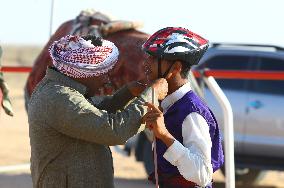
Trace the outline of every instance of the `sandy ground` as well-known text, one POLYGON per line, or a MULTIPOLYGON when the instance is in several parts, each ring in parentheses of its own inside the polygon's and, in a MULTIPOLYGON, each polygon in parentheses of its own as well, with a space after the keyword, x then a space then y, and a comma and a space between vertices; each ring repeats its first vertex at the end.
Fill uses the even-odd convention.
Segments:
MULTIPOLYGON (((0 110, 0 167, 10 165, 25 164, 29 163, 30 151, 27 117, 24 107, 23 93, 23 89, 27 74, 6 74, 5 77, 10 87, 12 100, 15 112, 15 116, 13 118, 4 114, 3 110, 0 110)), ((112 148, 113 152, 115 175, 115 183, 117 188, 130 188, 155 187, 147 182, 145 172, 142 163, 136 162, 134 156, 128 157, 116 153, 112 148)), ((32 187, 30 174, 28 169, 6 172, 0 172, 0 188, 28 188, 32 187)), ((284 172, 272 171, 268 171, 254 188, 277 188, 284 187, 284 172)), ((225 187, 224 183, 224 178, 220 172, 216 172, 214 175, 214 180, 216 183, 215 187, 220 188, 225 187)), ((237 186, 240 187, 248 187, 246 186, 237 186)))

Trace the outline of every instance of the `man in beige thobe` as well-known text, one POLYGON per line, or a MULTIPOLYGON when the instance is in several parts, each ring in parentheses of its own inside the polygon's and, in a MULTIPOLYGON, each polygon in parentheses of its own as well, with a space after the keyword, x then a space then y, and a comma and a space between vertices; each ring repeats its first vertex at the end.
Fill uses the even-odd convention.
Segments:
POLYGON ((129 138, 137 133, 141 123, 141 117, 147 112, 144 103, 151 101, 151 87, 155 89, 160 100, 167 95, 167 82, 163 79, 156 80, 151 86, 147 88, 139 87, 135 84, 131 84, 122 88, 112 96, 107 97, 98 104, 94 104, 90 98, 104 82, 108 71, 112 69, 118 58, 118 50, 114 44, 108 41, 96 38, 83 38, 76 36, 66 36, 55 42, 50 48, 50 52, 54 66, 47 69, 46 75, 42 81, 38 84, 31 97, 28 108, 28 114, 31 150, 31 169, 33 184, 34 188, 59 188, 63 187, 86 188, 113 188, 114 184, 112 155, 109 146, 113 145, 122 144, 129 138), (141 94, 135 97, 132 95, 141 94))

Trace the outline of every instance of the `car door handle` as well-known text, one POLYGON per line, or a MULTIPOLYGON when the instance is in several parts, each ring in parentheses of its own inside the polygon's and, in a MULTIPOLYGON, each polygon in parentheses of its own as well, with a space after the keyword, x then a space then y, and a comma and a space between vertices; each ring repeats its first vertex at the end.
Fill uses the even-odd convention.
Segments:
POLYGON ((248 106, 254 108, 254 109, 258 109, 263 107, 263 103, 261 101, 257 100, 255 101, 253 101, 249 102, 248 106))

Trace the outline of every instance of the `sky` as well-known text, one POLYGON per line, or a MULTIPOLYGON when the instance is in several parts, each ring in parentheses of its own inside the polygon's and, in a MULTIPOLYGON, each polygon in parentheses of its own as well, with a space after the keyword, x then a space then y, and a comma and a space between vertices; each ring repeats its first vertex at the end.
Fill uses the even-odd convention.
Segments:
POLYGON ((114 19, 121 20, 138 21, 143 22, 144 26, 140 30, 150 34, 164 27, 171 26, 177 26, 184 27, 197 33, 212 42, 245 43, 268 44, 284 46, 284 0, 138 0, 54 0, 54 7, 53 22, 52 27, 50 27, 51 9, 52 0, 0 0, 0 44, 6 45, 8 44, 43 45, 48 41, 50 34, 50 29, 54 32, 65 21, 75 18, 82 10, 91 8, 109 15, 114 19))

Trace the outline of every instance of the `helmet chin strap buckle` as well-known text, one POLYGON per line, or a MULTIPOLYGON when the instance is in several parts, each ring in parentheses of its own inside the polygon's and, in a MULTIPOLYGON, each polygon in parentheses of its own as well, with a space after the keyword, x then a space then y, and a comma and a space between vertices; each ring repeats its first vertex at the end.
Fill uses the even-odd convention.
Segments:
POLYGON ((163 76, 161 70, 161 58, 158 58, 158 78, 163 78, 163 76))
POLYGON ((175 62, 172 62, 170 66, 163 75, 161 69, 162 64, 161 66, 161 58, 158 58, 158 78, 166 78, 172 67, 175 62))

